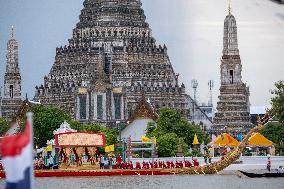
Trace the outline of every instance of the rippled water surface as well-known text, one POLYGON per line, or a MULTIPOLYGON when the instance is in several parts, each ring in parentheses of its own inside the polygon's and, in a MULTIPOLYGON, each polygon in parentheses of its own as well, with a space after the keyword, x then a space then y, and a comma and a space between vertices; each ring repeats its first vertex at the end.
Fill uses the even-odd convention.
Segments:
MULTIPOLYGON (((133 176, 131 177, 102 177, 68 178, 44 178, 36 179, 35 184, 35 189, 103 189, 133 189, 137 188, 146 189, 181 189, 185 188, 194 189, 237 189, 241 188, 246 189, 284 189, 284 178, 273 178, 269 179, 265 178, 256 179, 246 178, 247 177, 240 178, 236 176, 133 176)), ((4 188, 4 180, 0 180, 0 189, 4 188)))

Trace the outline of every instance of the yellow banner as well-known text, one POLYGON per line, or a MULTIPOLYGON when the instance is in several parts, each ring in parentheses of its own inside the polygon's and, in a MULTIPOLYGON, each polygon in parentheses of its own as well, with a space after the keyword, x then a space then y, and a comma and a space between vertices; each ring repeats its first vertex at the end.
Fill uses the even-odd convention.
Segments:
POLYGON ((108 152, 106 153, 110 152, 114 152, 114 145, 110 145, 105 147, 105 152, 108 152))
POLYGON ((151 142, 153 141, 149 138, 144 136, 141 137, 142 142, 151 142))
MULTIPOLYGON (((144 136, 142 136, 141 139, 142 142, 152 142, 152 139, 144 136)), ((156 145, 156 137, 154 137, 154 142, 156 145)))
POLYGON ((52 145, 48 145, 45 149, 44 151, 47 152, 52 152, 52 145))

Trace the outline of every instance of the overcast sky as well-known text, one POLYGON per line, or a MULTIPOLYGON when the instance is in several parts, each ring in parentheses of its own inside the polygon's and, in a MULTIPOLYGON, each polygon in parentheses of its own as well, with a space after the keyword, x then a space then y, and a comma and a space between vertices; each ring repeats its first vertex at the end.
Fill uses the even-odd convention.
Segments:
MULTIPOLYGON (((220 61, 222 50, 223 22, 227 12, 228 0, 142 0, 146 16, 158 44, 166 44, 175 72, 180 74, 180 80, 185 83, 189 94, 193 94, 190 81, 195 78, 199 81, 198 92, 198 101, 203 102, 208 102, 209 92, 207 84, 210 79, 214 80, 215 86, 213 93, 215 105, 219 94, 220 72, 220 61)), ((44 75, 48 74, 54 61, 55 47, 67 44, 67 40, 71 37, 72 31, 79 19, 78 17, 82 8, 83 0, 0 0, 0 86, 3 86, 3 82, 6 60, 6 45, 12 24, 14 25, 20 48, 20 64, 23 87, 23 97, 26 92, 30 98, 34 96, 34 86, 42 84, 44 75)), ((270 103, 270 91, 277 80, 284 80, 284 6, 269 0, 232 0, 232 11, 237 20, 239 44, 243 67, 243 79, 250 87, 251 94, 250 99, 252 105, 266 105, 270 103)))

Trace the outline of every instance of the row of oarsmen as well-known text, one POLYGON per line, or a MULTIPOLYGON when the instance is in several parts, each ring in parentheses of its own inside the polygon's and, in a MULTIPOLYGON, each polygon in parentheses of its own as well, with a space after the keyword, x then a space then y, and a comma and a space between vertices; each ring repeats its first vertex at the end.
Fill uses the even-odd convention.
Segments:
POLYGON ((170 161, 162 161, 146 162, 142 162, 142 165, 140 162, 136 162, 135 165, 130 161, 131 162, 123 162, 119 163, 117 162, 115 166, 116 169, 164 169, 183 168, 188 168, 192 167, 199 166, 199 163, 197 159, 193 159, 193 161, 178 161, 174 162, 170 161))

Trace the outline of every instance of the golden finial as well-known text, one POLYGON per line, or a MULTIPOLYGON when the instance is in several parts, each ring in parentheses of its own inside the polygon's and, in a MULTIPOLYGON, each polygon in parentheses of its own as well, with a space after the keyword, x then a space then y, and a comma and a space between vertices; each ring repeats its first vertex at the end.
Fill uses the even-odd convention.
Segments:
POLYGON ((228 11, 229 11, 229 15, 231 15, 231 0, 229 0, 228 11))

